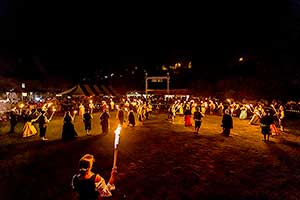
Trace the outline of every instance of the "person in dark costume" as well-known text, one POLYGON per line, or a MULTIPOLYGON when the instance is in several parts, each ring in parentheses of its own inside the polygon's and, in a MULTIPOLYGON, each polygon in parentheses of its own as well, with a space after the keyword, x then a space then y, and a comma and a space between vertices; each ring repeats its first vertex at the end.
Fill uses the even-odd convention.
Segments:
POLYGON ((233 127, 233 120, 231 114, 230 116, 230 111, 227 109, 226 109, 222 119, 222 123, 221 126, 223 127, 223 131, 222 134, 227 137, 230 135, 230 131, 233 127))
POLYGON ((100 123, 102 128, 102 132, 103 134, 107 134, 108 133, 109 121, 110 116, 106 109, 105 109, 100 116, 100 123))
POLYGON ((90 133, 91 129, 91 125, 92 119, 93 118, 89 109, 87 109, 83 115, 83 120, 86 132, 87 135, 91 135, 90 133))
POLYGON ((264 139, 263 141, 269 141, 269 139, 271 132, 271 127, 270 127, 274 122, 270 112, 267 110, 263 112, 263 115, 260 121, 261 131, 262 135, 263 133, 264 139))
POLYGON ((135 125, 135 118, 134 114, 133 109, 131 109, 128 115, 128 122, 129 120, 128 126, 130 126, 134 127, 135 125))
POLYGON ((48 124, 51 121, 47 118, 46 113, 43 109, 41 112, 40 118, 39 116, 38 120, 40 135, 41 140, 49 140, 46 137, 46 131, 48 124))
POLYGON ((71 140, 75 138, 78 135, 75 129, 73 122, 74 118, 71 116, 70 111, 67 111, 64 116, 62 136, 62 140, 65 141, 71 140))
POLYGON ((10 131, 7 133, 14 133, 15 126, 17 125, 17 115, 15 111, 11 111, 9 114, 10 127, 10 131))
POLYGON ((124 112, 122 107, 120 107, 119 109, 118 107, 117 116, 118 121, 119 119, 119 124, 122 125, 123 125, 124 121, 124 112))
POLYGON ((202 118, 205 116, 200 112, 200 108, 198 106, 197 109, 194 113, 195 129, 195 134, 198 134, 199 132, 200 126, 201 128, 202 118))

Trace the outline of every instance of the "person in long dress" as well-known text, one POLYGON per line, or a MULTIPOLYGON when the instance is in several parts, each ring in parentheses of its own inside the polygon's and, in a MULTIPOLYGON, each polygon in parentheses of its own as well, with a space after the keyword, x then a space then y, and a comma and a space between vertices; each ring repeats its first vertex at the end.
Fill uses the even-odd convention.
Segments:
POLYGON ((225 111, 225 114, 223 115, 222 122, 221 126, 223 127, 223 131, 222 133, 223 135, 228 137, 230 135, 230 131, 233 127, 233 120, 231 114, 230 116, 230 112, 227 108, 225 111))
POLYGON ((37 134, 37 131, 34 125, 32 124, 35 122, 39 119, 40 115, 37 118, 33 119, 33 117, 31 113, 29 112, 26 118, 26 123, 25 123, 23 128, 22 135, 23 138, 33 136, 37 134))
POLYGON ((192 126, 191 113, 190 107, 188 106, 187 105, 185 112, 184 111, 184 116, 185 126, 192 126))
POLYGON ((123 125, 124 121, 124 112, 122 107, 121 107, 119 108, 118 108, 116 116, 117 116, 117 120, 118 120, 120 125, 123 125))
POLYGON ((79 115, 82 119, 83 117, 83 116, 85 113, 85 108, 83 104, 81 103, 79 106, 79 115))
POLYGON ((239 120, 240 119, 242 120, 247 119, 247 110, 248 110, 246 106, 244 104, 240 109, 241 111, 239 116, 239 120))
POLYGON ((128 118, 128 122, 129 120, 128 126, 134 127, 135 125, 135 118, 133 110, 132 109, 129 111, 128 118))
POLYGON ((102 132, 103 134, 107 134, 108 133, 109 121, 110 116, 107 111, 106 109, 105 109, 100 116, 100 123, 102 128, 102 132))
POLYGON ((10 127, 10 131, 7 133, 13 133, 15 132, 15 128, 18 122, 18 116, 16 112, 14 111, 16 110, 12 110, 9 114, 10 127))
POLYGON ((65 141, 67 141, 73 139, 77 136, 77 132, 76 131, 73 123, 74 119, 74 116, 71 116, 70 111, 67 111, 64 116, 62 136, 62 140, 65 141))

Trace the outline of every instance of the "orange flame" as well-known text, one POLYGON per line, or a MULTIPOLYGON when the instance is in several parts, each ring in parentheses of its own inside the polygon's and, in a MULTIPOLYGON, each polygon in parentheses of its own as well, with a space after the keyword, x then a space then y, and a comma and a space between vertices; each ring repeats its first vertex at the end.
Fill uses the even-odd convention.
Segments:
POLYGON ((114 148, 116 149, 119 143, 120 135, 122 127, 119 123, 118 126, 114 132, 115 134, 114 148))

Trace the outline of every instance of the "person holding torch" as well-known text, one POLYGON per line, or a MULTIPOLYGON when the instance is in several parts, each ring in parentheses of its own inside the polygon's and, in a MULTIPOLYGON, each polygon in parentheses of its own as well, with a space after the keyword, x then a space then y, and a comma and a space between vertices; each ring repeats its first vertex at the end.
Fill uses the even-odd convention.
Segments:
POLYGON ((117 158, 119 145, 121 129, 122 129, 122 125, 120 124, 118 124, 118 125, 115 131, 114 130, 115 135, 114 146, 114 154, 113 165, 111 173, 111 175, 110 179, 108 183, 111 187, 111 188, 115 189, 115 184, 114 186, 115 178, 115 177, 117 173, 117 158))
POLYGON ((47 118, 46 113, 47 109, 44 109, 42 110, 40 115, 38 119, 40 134, 41 141, 42 140, 49 140, 46 137, 46 131, 48 124, 52 119, 56 110, 57 109, 53 108, 52 113, 49 119, 47 118))
POLYGON ((108 197, 112 196, 111 191, 115 190, 115 186, 111 184, 111 179, 115 176, 116 172, 116 170, 112 171, 110 180, 106 185, 104 178, 102 177, 98 174, 93 172, 92 170, 95 159, 93 155, 89 154, 86 154, 80 159, 79 164, 79 172, 75 174, 72 178, 71 185, 73 190, 77 192, 79 196, 78 197, 79 200, 96 200, 100 197, 108 197))
POLYGON ((46 111, 44 110, 42 110, 41 113, 40 117, 38 119, 40 134, 41 141, 42 140, 49 140, 46 137, 46 131, 48 124, 50 120, 48 119, 46 115, 46 111))

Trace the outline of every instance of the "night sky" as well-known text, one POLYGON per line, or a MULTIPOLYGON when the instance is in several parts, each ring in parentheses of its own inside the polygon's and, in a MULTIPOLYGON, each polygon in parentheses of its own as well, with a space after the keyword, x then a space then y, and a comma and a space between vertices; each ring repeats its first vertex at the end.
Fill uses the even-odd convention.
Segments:
POLYGON ((3 0, 0 7, 0 12, 2 28, 0 34, 2 59, 7 56, 15 60, 17 64, 10 66, 14 70, 29 71, 21 68, 33 67, 39 72, 41 68, 50 74, 68 76, 77 76, 82 70, 93 71, 97 68, 118 70, 129 64, 134 64, 151 67, 167 63, 172 63, 184 58, 193 60, 194 71, 200 71, 209 66, 224 66, 234 63, 238 57, 243 56, 247 58, 255 59, 274 67, 283 67, 287 65, 297 66, 300 62, 300 37, 300 4, 298 0, 282 1, 263 1, 221 2, 215 1, 209 4, 202 3, 196 4, 181 3, 177 4, 152 4, 148 3, 139 5, 120 4, 114 5, 78 3, 67 4, 59 1, 46 3, 41 1, 3 0), (80 70, 72 69, 79 66, 80 70))

